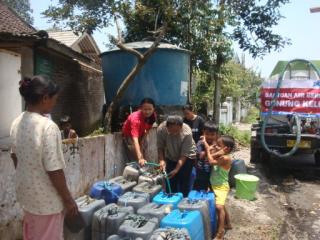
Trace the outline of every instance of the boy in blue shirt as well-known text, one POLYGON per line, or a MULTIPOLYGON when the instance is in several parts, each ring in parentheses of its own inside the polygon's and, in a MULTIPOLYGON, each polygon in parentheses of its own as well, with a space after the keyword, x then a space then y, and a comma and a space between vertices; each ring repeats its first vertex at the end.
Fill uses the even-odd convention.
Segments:
POLYGON ((201 140, 198 141, 197 146, 197 152, 196 173, 196 178, 193 187, 193 189, 198 191, 200 190, 204 190, 206 191, 211 188, 210 184, 210 180, 211 166, 209 163, 207 155, 208 152, 213 151, 213 147, 216 143, 218 136, 218 126, 212 121, 207 121, 204 125, 204 135, 201 140), (204 138, 205 140, 208 144, 204 144, 204 138), (210 149, 205 149, 208 148, 210 149))

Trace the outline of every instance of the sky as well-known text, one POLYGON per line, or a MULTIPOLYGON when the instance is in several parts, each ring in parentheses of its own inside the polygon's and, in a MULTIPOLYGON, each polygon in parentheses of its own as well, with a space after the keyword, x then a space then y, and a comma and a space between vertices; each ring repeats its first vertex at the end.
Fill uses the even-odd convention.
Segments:
MULTIPOLYGON (((262 77, 268 77, 278 60, 291 60, 297 58, 301 58, 309 60, 320 60, 320 12, 311 14, 309 8, 320 6, 320 0, 291 0, 291 2, 281 8, 281 14, 285 17, 280 20, 279 25, 274 27, 274 32, 284 37, 291 39, 291 45, 287 45, 279 52, 272 52, 267 54, 262 58, 252 59, 249 54, 245 52, 246 60, 246 66, 255 70, 261 73, 262 77)), ((52 26, 52 23, 48 23, 48 19, 45 18, 40 14, 49 7, 48 6, 57 2, 57 0, 30 0, 32 10, 33 8, 34 26, 38 29, 46 29, 52 26)), ((116 35, 114 27, 100 31, 96 31, 93 35, 102 53, 107 50, 106 43, 108 43, 108 34, 116 35)), ((234 44, 234 48, 240 57, 242 52, 236 44, 234 44)))

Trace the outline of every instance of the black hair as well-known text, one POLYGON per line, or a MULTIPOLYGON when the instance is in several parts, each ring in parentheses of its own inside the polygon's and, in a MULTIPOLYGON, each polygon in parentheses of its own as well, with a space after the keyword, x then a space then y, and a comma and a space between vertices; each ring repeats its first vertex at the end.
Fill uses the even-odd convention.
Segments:
POLYGON ((172 116, 168 116, 166 121, 166 125, 167 127, 175 125, 178 126, 182 126, 183 124, 183 118, 181 116, 177 115, 170 115, 172 116))
POLYGON ((59 92, 59 86, 52 81, 46 76, 42 75, 37 75, 30 78, 25 77, 19 82, 20 88, 19 86, 19 91, 21 95, 24 99, 27 104, 35 104, 39 102, 46 94, 50 97, 51 97, 55 95, 59 92))
MULTIPOLYGON (((150 104, 155 108, 156 108, 154 100, 151 98, 145 98, 141 100, 140 105, 141 106, 146 103, 150 104)), ((156 115, 154 112, 150 117, 146 118, 145 117, 145 122, 150 125, 153 125, 154 122, 156 122, 156 115)))
POLYGON ((156 107, 155 104, 154 100, 151 98, 143 98, 140 103, 140 107, 141 106, 146 103, 153 105, 154 109, 156 107))
POLYGON ((183 106, 182 109, 183 111, 188 110, 189 111, 193 111, 193 106, 191 104, 187 104, 183 106))
POLYGON ((225 146, 230 148, 230 151, 233 151, 235 147, 235 141, 233 137, 232 136, 224 135, 225 136, 221 136, 220 138, 224 145, 225 146))
POLYGON ((218 124, 217 126, 213 121, 208 120, 210 121, 206 121, 204 124, 204 131, 207 131, 217 133, 219 130, 218 124))
POLYGON ((66 115, 64 115, 64 116, 60 118, 60 124, 69 123, 71 123, 71 119, 70 116, 66 115))

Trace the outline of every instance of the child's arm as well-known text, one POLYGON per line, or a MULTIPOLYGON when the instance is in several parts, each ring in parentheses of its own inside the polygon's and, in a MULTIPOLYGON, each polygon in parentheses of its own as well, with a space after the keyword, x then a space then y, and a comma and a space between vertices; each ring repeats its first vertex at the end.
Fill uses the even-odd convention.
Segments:
POLYGON ((225 149, 222 149, 213 153, 208 152, 210 153, 209 154, 210 158, 208 156, 209 163, 211 165, 219 165, 219 158, 221 158, 225 153, 225 149), (209 159, 211 158, 211 160, 209 159))

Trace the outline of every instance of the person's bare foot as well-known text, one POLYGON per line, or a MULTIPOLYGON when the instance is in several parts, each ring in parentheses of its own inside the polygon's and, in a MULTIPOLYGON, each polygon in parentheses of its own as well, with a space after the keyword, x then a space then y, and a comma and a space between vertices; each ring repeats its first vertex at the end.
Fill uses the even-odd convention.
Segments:
POLYGON ((224 238, 225 231, 223 230, 219 232, 218 231, 214 239, 215 240, 223 240, 224 238))
POLYGON ((226 223, 224 227, 225 230, 231 230, 232 228, 232 227, 231 223, 226 223))

